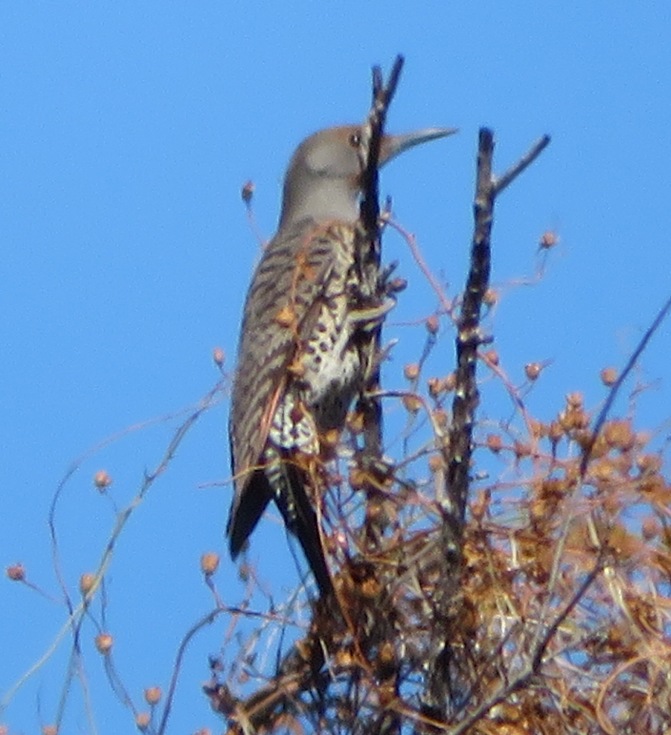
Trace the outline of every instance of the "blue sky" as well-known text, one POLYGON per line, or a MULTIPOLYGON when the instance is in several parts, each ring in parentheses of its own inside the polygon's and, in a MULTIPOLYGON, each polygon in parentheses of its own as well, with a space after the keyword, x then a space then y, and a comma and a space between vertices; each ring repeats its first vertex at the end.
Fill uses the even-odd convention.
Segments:
MULTIPOLYGON (((553 361, 529 399, 533 411, 550 419, 569 390, 582 389, 591 408, 604 398, 597 374, 604 365, 622 365, 670 290, 671 259, 666 241, 671 99, 671 7, 666 3, 593 2, 589 3, 319 3, 121 2, 25 2, 0 4, 0 338, 4 356, 0 363, 0 483, 4 500, 0 523, 0 562, 24 562, 31 581, 57 596, 46 519, 55 488, 72 460, 107 437, 144 420, 172 413, 196 402, 218 380, 211 349, 222 346, 232 369, 244 292, 259 249, 247 223, 239 188, 248 178, 256 182, 254 209, 263 234, 272 235, 278 213, 283 170, 296 143, 316 128, 364 119, 369 104, 371 64, 389 67, 397 51, 406 54, 406 65, 388 125, 398 131, 430 125, 459 126, 459 135, 407 153, 383 172, 382 191, 393 195, 397 218, 417 235, 427 261, 455 294, 462 285, 469 243, 477 128, 485 123, 495 129, 497 169, 502 171, 544 132, 553 135, 551 147, 496 204, 493 279, 505 295, 491 322, 505 368, 521 383, 523 364, 537 359, 553 361), (539 235, 553 228, 561 238, 542 281, 531 289, 512 284, 534 275, 539 235)), ((115 634, 115 659, 125 685, 137 702, 144 686, 167 684, 177 646, 185 630, 213 604, 197 570, 202 551, 223 549, 223 531, 230 498, 228 471, 225 397, 190 432, 170 469, 153 487, 120 539, 109 576, 106 626, 115 634)), ((57 512, 65 578, 75 597, 78 575, 95 567, 114 523, 115 509, 133 497, 145 471, 154 468, 179 421, 174 419, 131 434, 83 462, 67 486, 57 512), (110 497, 100 497, 90 479, 103 466, 115 477, 110 497)), ((64 608, 5 580, 0 605, 0 692, 6 692, 49 647, 65 620, 64 608)), ((170 732, 221 728, 198 691, 207 676, 206 655, 218 651, 226 629, 221 622, 203 631, 186 656, 170 732)), ((23 686, 0 717, 12 733, 34 730, 55 717, 69 651, 66 644, 23 686)), ((670 325, 664 325, 634 378, 651 386, 640 398, 639 424, 668 434, 670 325)), ((133 730, 132 719, 110 692, 91 642, 95 628, 84 631, 84 658, 100 734, 133 730)), ((389 233, 384 249, 410 283, 391 322, 422 318, 436 305, 400 238, 389 233)), ((283 534, 267 520, 254 536, 250 557, 279 589, 296 578, 283 534)), ((422 336, 392 324, 388 334, 401 338, 389 373, 393 385, 403 363, 416 358, 422 336)), ((88 732, 79 686, 74 685, 66 714, 67 732, 88 732)), ((239 599, 235 568, 223 554, 217 582, 227 603, 239 599)), ((443 370, 452 367, 450 334, 441 339, 443 370)))

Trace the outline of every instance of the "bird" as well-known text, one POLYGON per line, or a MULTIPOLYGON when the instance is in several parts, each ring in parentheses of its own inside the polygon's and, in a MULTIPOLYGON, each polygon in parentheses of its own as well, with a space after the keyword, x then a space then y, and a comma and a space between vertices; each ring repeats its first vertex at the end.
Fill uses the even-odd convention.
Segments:
MULTIPOLYGON (((282 204, 277 231, 265 247, 252 278, 244 304, 229 412, 229 440, 234 489, 226 532, 232 559, 239 555, 271 499, 276 503, 288 531, 295 536, 302 548, 322 598, 333 593, 333 584, 321 541, 319 514, 320 470, 328 453, 325 438, 332 431, 341 432, 353 400, 363 391, 367 368, 363 345, 372 328, 380 324, 389 306, 365 304, 356 298, 355 233, 362 190, 362 125, 347 125, 322 129, 303 140, 292 155, 284 180, 282 204)), ((378 165, 384 165, 409 148, 457 132, 452 128, 430 128, 400 135, 382 135, 378 165)))

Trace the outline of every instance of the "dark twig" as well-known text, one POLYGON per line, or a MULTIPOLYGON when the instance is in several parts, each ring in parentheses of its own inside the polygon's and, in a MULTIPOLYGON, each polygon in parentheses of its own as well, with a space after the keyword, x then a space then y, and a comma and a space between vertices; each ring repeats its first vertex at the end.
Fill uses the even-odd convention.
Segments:
POLYGON ((494 186, 494 196, 499 194, 532 163, 549 144, 551 139, 549 135, 544 135, 531 147, 529 151, 525 154, 512 166, 500 176, 495 178, 493 182, 494 186))

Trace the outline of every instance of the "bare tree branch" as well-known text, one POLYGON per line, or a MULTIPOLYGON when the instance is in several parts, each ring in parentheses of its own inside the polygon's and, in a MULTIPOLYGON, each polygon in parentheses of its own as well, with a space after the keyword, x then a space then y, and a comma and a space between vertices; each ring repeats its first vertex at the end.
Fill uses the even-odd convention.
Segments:
POLYGON ((445 717, 455 683, 460 679, 459 655, 450 642, 450 619, 457 601, 463 551, 463 537, 471 480, 471 468, 474 443, 473 436, 479 399, 476 371, 480 346, 485 341, 481 328, 481 317, 485 295, 489 287, 491 264, 491 234, 496 196, 535 159, 550 141, 546 135, 498 181, 493 174, 494 139, 492 130, 481 128, 479 135, 476 186, 474 205, 474 231, 471 248, 470 266, 457 323, 456 354, 456 383, 452 408, 452 420, 447 439, 440 447, 446 466, 444 491, 442 495, 442 523, 440 535, 440 547, 442 554, 440 589, 434 596, 434 613, 436 620, 422 701, 422 714, 434 721, 442 721, 445 717))

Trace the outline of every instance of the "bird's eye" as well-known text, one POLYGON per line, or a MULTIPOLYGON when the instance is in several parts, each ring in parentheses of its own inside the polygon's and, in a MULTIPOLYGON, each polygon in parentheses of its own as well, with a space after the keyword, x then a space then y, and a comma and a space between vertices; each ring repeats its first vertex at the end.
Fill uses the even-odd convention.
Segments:
POLYGON ((354 133, 350 135, 349 140, 350 145, 355 148, 359 147, 359 146, 361 142, 361 137, 359 133, 354 133))

